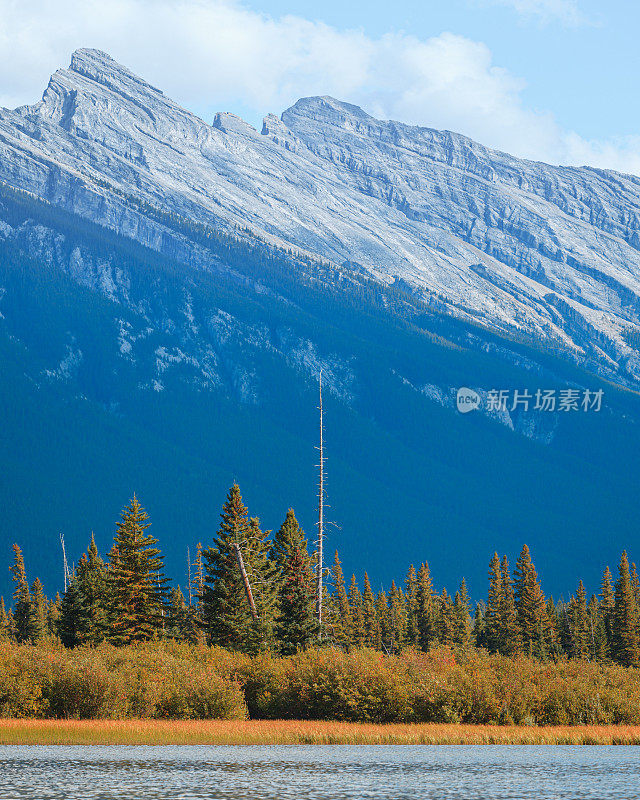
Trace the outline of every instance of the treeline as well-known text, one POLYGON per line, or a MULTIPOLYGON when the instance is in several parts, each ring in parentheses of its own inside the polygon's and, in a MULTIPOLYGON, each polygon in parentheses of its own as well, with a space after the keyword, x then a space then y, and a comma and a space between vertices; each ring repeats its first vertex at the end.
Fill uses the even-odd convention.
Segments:
POLYGON ((38 578, 29 584, 21 549, 14 544, 15 559, 11 569, 15 587, 11 609, 0 600, 0 636, 23 644, 59 640, 65 647, 94 646, 104 642, 120 646, 157 639, 178 640, 194 645, 211 645, 251 654, 268 651, 282 656, 325 644, 347 651, 368 647, 393 656, 409 649, 427 652, 446 645, 468 654, 476 648, 511 658, 525 656, 545 663, 569 658, 631 666, 640 666, 640 584, 635 566, 622 553, 615 582, 608 567, 604 571, 600 593, 587 598, 582 581, 567 602, 545 597, 528 549, 525 544, 512 573, 507 558, 494 554, 490 564, 487 602, 478 602, 472 610, 464 579, 452 598, 446 589, 436 593, 427 563, 410 568, 403 584, 375 593, 365 572, 362 591, 354 575, 347 585, 337 551, 322 598, 323 624, 318 623, 315 573, 317 562, 291 508, 277 533, 262 530, 258 518, 249 515, 236 484, 229 491, 222 510, 220 527, 209 547, 197 546, 185 592, 178 585, 169 589, 157 540, 148 531, 150 519, 136 498, 123 510, 107 560, 101 558, 93 538, 70 578, 65 594, 48 601, 38 578))

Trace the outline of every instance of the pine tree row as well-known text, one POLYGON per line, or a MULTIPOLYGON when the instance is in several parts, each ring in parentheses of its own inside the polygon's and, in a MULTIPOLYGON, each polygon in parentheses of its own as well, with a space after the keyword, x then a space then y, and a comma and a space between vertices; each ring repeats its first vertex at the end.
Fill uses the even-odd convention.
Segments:
POLYGON ((326 644, 346 649, 367 647, 395 654, 409 647, 426 651, 439 644, 464 649, 478 647, 508 656, 524 655, 541 660, 556 660, 563 657, 616 662, 625 666, 640 666, 640 584, 636 570, 623 552, 615 583, 608 567, 604 572, 600 593, 588 599, 582 581, 568 602, 545 597, 528 549, 525 544, 512 574, 507 559, 494 554, 490 564, 487 603, 477 602, 473 614, 464 579, 453 597, 445 590, 435 592, 427 562, 410 569, 402 586, 392 583, 388 591, 374 592, 365 572, 362 592, 354 575, 347 586, 337 551, 329 577, 332 590, 323 596, 323 626, 318 626, 314 576, 317 564, 292 509, 275 535, 262 530, 258 519, 249 515, 236 484, 230 489, 222 510, 220 526, 209 547, 198 546, 195 562, 191 565, 186 596, 179 586, 168 589, 157 539, 148 532, 150 519, 136 498, 123 510, 106 563, 100 556, 93 538, 70 578, 65 594, 48 602, 39 579, 28 583, 22 552, 16 544, 11 572, 15 586, 12 608, 8 610, 0 597, 0 635, 26 643, 58 637, 65 646, 93 645, 105 640, 120 645, 163 637, 210 644, 251 653, 269 649, 286 655, 308 647, 326 644))

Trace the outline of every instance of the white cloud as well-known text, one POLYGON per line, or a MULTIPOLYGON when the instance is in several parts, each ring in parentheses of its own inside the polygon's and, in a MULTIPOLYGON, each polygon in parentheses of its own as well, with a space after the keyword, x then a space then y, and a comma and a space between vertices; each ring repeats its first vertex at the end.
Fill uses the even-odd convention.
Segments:
POLYGON ((569 26, 576 26, 588 24, 588 20, 579 7, 577 0, 484 0, 484 4, 498 5, 512 8, 521 16, 527 18, 534 18, 543 23, 548 23, 552 21, 558 21, 569 26))
MULTIPOLYGON (((521 156, 558 163, 595 165, 640 173, 640 139, 588 142, 574 132, 562 130, 551 115, 526 108, 521 99, 523 82, 493 63, 491 51, 483 44, 448 32, 426 40, 394 32, 373 40, 359 30, 344 31, 292 15, 273 20, 230 0, 115 0, 105 3, 94 0, 60 0, 54 5, 42 0, 0 0, 0 105, 11 106, 37 100, 51 72, 69 62, 70 52, 79 47, 95 47, 105 50, 184 105, 210 118, 214 110, 243 108, 255 118, 271 111, 280 111, 302 96, 326 93, 359 105, 377 116, 461 132, 485 144, 521 156)), ((555 0, 513 0, 522 3, 552 4, 555 0)))

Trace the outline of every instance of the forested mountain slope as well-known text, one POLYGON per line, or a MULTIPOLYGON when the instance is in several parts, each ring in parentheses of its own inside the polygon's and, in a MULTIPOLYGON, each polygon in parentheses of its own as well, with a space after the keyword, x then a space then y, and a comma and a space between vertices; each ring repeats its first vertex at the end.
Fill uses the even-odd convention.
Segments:
MULTIPOLYGON (((339 547, 347 570, 368 569, 373 581, 387 580, 413 562, 429 559, 436 578, 454 586, 463 573, 483 592, 487 560, 495 548, 515 554, 528 541, 549 589, 574 583, 565 573, 569 565, 595 584, 603 561, 633 543, 638 446, 638 403, 635 393, 602 382, 583 370, 521 343, 499 338, 428 308, 399 281, 387 288, 357 277, 339 279, 325 263, 290 256, 247 239, 236 242, 216 232, 193 228, 190 236, 218 267, 200 271, 27 195, 4 188, 0 197, 0 314, 2 432, 0 440, 4 548, 19 539, 33 572, 42 575, 50 592, 60 581, 58 533, 64 530, 70 552, 81 552, 92 529, 102 550, 107 550, 119 509, 135 490, 151 512, 155 532, 168 556, 168 571, 179 578, 186 568, 186 547, 210 540, 227 486, 237 478, 252 513, 261 515, 265 526, 276 527, 290 504, 313 537, 317 424, 317 377, 322 367, 326 394, 330 517, 340 525, 329 530, 329 548, 339 547), (522 412, 457 414, 455 388, 465 385, 479 388, 604 387, 605 403, 600 413, 522 412)), ((185 237, 189 224, 173 218, 174 233, 185 237)))

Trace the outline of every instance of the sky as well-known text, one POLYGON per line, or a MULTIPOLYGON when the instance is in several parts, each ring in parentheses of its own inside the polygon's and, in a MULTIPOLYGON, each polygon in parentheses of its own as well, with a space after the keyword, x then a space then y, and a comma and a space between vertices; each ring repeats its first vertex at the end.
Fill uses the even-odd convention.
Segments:
POLYGON ((267 112, 280 113, 302 96, 329 95, 357 104, 374 116, 463 133, 486 145, 523 157, 549 162, 604 167, 640 175, 640 56, 636 38, 640 22, 640 5, 627 0, 495 0, 350 0, 244 0, 55 0, 0 0, 0 105, 8 108, 39 101, 51 72, 68 66, 72 50, 83 46, 102 49, 209 122, 216 111, 233 111, 258 127, 267 112))

